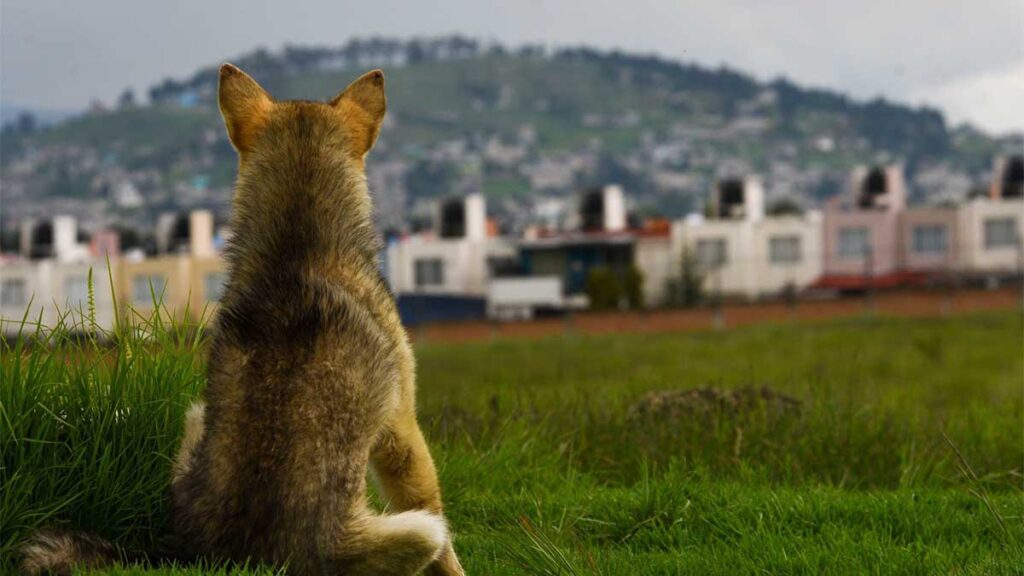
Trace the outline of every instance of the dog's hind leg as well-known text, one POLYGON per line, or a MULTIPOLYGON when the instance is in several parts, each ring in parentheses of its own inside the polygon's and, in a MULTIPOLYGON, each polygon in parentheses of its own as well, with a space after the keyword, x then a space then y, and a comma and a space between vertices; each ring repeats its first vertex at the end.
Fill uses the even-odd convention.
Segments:
MULTIPOLYGON (((379 437, 371 456, 371 463, 375 478, 391 510, 401 512, 413 510, 424 510, 438 515, 442 514, 441 494, 435 467, 428 448, 417 422, 410 401, 399 408, 379 437)), ((464 572, 449 538, 441 555, 425 572, 432 576, 462 576, 464 572)))
POLYGON ((205 421, 205 402, 196 402, 191 405, 186 414, 185 423, 185 429, 180 447, 174 461, 172 475, 172 484, 176 483, 185 476, 192 466, 193 455, 203 436, 205 421))

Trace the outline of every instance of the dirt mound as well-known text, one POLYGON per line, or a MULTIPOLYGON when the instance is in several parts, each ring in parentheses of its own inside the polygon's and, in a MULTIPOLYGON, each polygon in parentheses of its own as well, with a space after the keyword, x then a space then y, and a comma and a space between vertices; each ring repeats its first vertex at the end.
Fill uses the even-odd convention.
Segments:
POLYGON ((653 420, 662 421, 670 421, 685 418, 703 417, 720 415, 731 416, 761 411, 769 417, 798 415, 802 405, 800 400, 765 387, 747 387, 731 390, 706 387, 686 390, 653 391, 646 394, 629 408, 627 415, 629 421, 653 420))

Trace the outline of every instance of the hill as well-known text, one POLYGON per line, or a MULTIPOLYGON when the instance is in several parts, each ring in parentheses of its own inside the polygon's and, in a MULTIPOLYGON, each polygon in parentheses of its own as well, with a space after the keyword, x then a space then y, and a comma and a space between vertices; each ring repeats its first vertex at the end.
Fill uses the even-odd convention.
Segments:
MULTIPOLYGON (((654 57, 576 48, 551 51, 532 46, 512 50, 459 37, 425 40, 354 40, 339 48, 287 47, 276 54, 261 49, 233 60, 280 98, 331 98, 362 70, 379 66, 387 71, 390 115, 369 167, 382 225, 401 228, 425 214, 425 199, 482 188, 491 200, 491 209, 513 227, 530 219, 531 200, 543 195, 565 196, 582 186, 605 181, 622 182, 637 202, 636 210, 677 216, 698 207, 714 178, 750 172, 762 173, 772 197, 791 197, 808 204, 840 191, 849 167, 868 161, 903 161, 917 199, 962 193, 986 175, 993 155, 1020 142, 1019 138, 998 139, 967 127, 950 129, 939 111, 878 100, 862 103, 832 91, 802 88, 782 78, 765 84, 729 68, 710 69, 654 57)), ((234 171, 235 157, 224 137, 215 106, 217 66, 209 66, 182 80, 168 79, 149 90, 150 104, 139 108, 130 99, 116 109, 98 111, 45 128, 22 130, 11 126, 4 132, 2 158, 7 222, 37 212, 70 209, 91 220, 117 219, 147 223, 157 211, 207 205, 224 212, 234 171)))

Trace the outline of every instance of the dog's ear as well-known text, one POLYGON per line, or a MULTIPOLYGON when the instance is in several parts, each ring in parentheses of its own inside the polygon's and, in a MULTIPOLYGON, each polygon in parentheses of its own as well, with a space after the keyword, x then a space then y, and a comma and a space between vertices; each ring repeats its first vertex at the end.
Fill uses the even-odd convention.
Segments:
POLYGON ((220 67, 218 100, 220 110, 225 123, 229 138, 236 150, 241 154, 250 150, 257 137, 266 125, 273 102, 271 98, 256 81, 232 64, 225 64, 220 67))
POLYGON ((341 113, 343 123, 347 132, 352 154, 361 160, 373 146, 379 133, 386 110, 386 99, 384 89, 384 76, 382 70, 374 70, 365 74, 353 82, 329 103, 341 113))

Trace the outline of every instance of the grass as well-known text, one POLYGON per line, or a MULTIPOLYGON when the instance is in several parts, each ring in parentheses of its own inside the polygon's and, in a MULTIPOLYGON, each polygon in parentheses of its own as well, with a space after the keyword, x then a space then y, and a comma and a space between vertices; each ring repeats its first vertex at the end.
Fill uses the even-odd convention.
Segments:
MULTIPOLYGON (((1018 574, 1024 564, 1024 493, 1020 490, 1024 457, 1024 335, 1019 314, 1009 312, 926 320, 866 319, 805 326, 786 324, 695 334, 568 336, 537 341, 497 340, 472 344, 418 344, 421 416, 437 460, 459 552, 470 574, 862 574, 1018 574), (761 409, 735 415, 717 413, 674 423, 628 420, 627 408, 647 391, 708 386, 727 388, 764 385, 801 399, 800 414, 778 418, 761 409)), ((18 337, 3 350, 0 374, 0 553, 9 571, 17 543, 35 527, 68 524, 141 547, 153 543, 163 530, 166 487, 186 405, 202 391, 204 333, 167 325, 158 318, 123 322, 112 347, 81 333, 84 314, 68 316, 44 343, 18 337)), ((149 571, 127 567, 112 574, 273 574, 262 568, 182 567, 149 571)))

